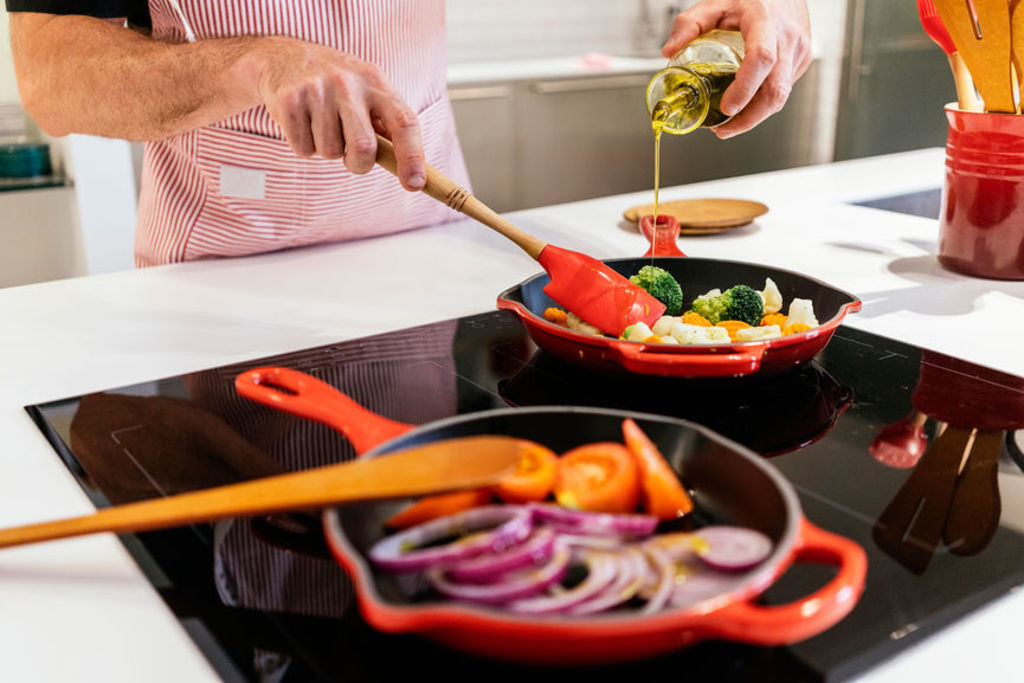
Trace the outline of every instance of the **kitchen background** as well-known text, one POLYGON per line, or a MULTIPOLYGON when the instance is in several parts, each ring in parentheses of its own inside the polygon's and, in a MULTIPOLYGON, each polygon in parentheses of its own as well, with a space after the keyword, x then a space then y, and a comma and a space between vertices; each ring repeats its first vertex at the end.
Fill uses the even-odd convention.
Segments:
MULTIPOLYGON (((658 53, 675 12, 694 3, 659 0, 594 0, 552 3, 545 0, 448 0, 450 90, 475 192, 500 212, 652 188, 653 143, 642 95, 647 80, 665 61, 658 53)), ((797 84, 785 109, 751 132, 725 142, 704 131, 667 140, 663 149, 664 186, 945 144, 944 103, 956 99, 945 55, 922 32, 913 0, 814 0, 810 6, 815 63, 797 84)), ((54 174, 25 181, 0 178, 0 228, 9 247, 0 252, 0 287, 131 268, 140 144, 78 135, 56 140, 46 139, 20 111, 9 46, 7 13, 0 13, 0 138, 49 142, 54 174)))

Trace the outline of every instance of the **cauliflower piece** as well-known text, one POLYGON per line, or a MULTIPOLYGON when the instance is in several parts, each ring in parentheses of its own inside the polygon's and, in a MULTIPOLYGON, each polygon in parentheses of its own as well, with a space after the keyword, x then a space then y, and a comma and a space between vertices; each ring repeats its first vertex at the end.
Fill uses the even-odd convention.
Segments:
POLYGON ((671 332, 671 337, 681 344, 711 344, 730 343, 728 332, 725 328, 693 325, 678 322, 672 325, 671 332))
POLYGON ((758 341, 776 338, 782 336, 782 329, 777 325, 768 325, 764 326, 740 329, 735 332, 736 340, 740 342, 754 341, 758 341))
POLYGON ((711 327, 699 327, 703 332, 702 336, 703 340, 699 343, 712 344, 730 344, 731 340, 727 329, 722 327, 713 326, 711 327))
POLYGON ((642 341, 650 337, 654 334, 649 326, 642 322, 641 322, 628 326, 623 333, 622 338, 628 341, 642 341))
POLYGON ((566 322, 569 330, 582 334, 596 336, 603 336, 603 332, 598 328, 584 321, 580 317, 569 311, 566 322))
POLYGON ((702 343, 700 330, 704 329, 701 326, 686 324, 678 320, 672 324, 669 335, 673 338, 680 344, 693 344, 702 343))
POLYGON ((658 319, 652 328, 653 334, 664 337, 670 335, 673 323, 680 322, 680 317, 668 316, 667 315, 658 319))
POLYGON ((808 299, 795 298, 791 301, 786 322, 787 326, 799 324, 805 324, 812 328, 818 327, 819 324, 814 314, 812 301, 808 299))
POLYGON ((677 345, 679 344, 678 340, 674 337, 666 334, 667 335, 658 335, 661 339, 661 343, 666 344, 673 345, 677 345))
POLYGON ((764 302, 764 314, 778 313, 783 307, 783 298, 776 284, 771 278, 766 278, 764 289, 760 293, 764 302))

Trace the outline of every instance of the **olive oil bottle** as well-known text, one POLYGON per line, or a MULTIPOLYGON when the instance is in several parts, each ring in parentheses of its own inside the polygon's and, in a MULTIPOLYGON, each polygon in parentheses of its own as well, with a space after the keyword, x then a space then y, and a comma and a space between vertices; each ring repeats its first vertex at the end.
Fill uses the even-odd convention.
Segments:
POLYGON ((654 202, 652 233, 652 248, 657 237, 658 195, 660 180, 660 142, 662 131, 674 134, 686 134, 700 127, 711 127, 725 122, 729 118, 720 110, 720 101, 723 93, 733 81, 744 54, 744 41, 739 31, 713 30, 700 36, 686 45, 650 80, 646 92, 647 109, 650 115, 655 139, 654 202))
POLYGON ((655 132, 663 131, 675 134, 686 134, 700 127, 712 127, 729 119, 720 110, 721 96, 734 79, 744 55, 744 43, 739 31, 714 30, 700 36, 680 50, 649 82, 646 93, 648 110, 655 132))

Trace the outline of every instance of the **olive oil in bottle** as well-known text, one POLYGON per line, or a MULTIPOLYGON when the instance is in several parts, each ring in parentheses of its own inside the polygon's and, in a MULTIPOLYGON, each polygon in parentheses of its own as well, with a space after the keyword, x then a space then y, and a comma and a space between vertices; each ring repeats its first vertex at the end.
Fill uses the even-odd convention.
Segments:
POLYGON ((714 30, 704 34, 688 44, 671 59, 666 67, 657 73, 649 82, 646 93, 648 110, 655 128, 674 134, 686 134, 700 127, 712 127, 729 119, 720 110, 721 95, 734 79, 744 54, 744 46, 741 34, 737 31, 714 30))
POLYGON ((736 72, 744 56, 744 43, 739 31, 714 30, 700 36, 682 48, 649 82, 646 93, 647 106, 651 119, 655 142, 654 230, 653 240, 657 234, 658 194, 660 182, 660 142, 662 133, 686 134, 700 127, 711 127, 725 122, 730 118, 721 112, 720 103, 722 95, 735 78, 736 72))

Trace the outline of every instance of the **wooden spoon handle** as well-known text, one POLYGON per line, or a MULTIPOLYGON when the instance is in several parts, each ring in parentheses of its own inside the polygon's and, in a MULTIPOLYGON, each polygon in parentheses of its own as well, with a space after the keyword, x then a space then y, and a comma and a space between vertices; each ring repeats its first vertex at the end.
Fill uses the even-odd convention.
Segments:
MULTIPOLYGON (((547 243, 522 231, 500 216, 484 203, 439 171, 428 164, 426 168, 426 182, 422 191, 438 201, 461 213, 474 219, 501 234, 515 243, 536 260, 547 243)), ((397 176, 397 160, 392 142, 378 134, 377 163, 397 176)))
POLYGON ((286 511, 318 509, 339 503, 420 495, 444 491, 492 485, 512 470, 519 457, 522 441, 508 437, 484 436, 444 440, 390 455, 332 465, 315 469, 103 509, 94 514, 0 530, 0 548, 99 532, 123 533, 159 529, 231 517, 254 516, 286 511))

